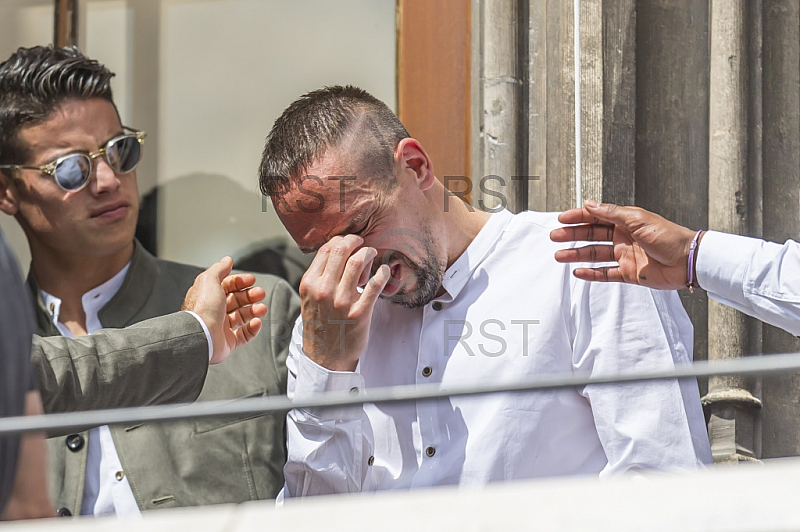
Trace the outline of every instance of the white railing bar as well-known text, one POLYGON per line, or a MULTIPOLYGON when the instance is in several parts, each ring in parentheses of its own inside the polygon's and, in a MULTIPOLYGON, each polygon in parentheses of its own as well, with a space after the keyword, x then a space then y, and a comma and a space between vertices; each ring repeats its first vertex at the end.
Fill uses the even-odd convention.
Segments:
POLYGON ((416 385, 377 388, 355 392, 329 392, 310 399, 292 401, 284 396, 198 402, 178 405, 164 405, 15 417, 0 418, 0 436, 37 431, 60 433, 102 425, 159 422, 218 417, 245 417, 265 413, 281 413, 293 408, 304 409, 361 405, 365 403, 389 403, 409 401, 421 401, 495 393, 542 391, 591 385, 608 385, 657 380, 710 377, 724 375, 755 376, 789 372, 800 372, 800 352, 774 355, 752 356, 728 360, 702 361, 661 370, 632 371, 614 375, 593 375, 586 373, 557 374, 505 383, 474 383, 445 387, 436 384, 416 385))

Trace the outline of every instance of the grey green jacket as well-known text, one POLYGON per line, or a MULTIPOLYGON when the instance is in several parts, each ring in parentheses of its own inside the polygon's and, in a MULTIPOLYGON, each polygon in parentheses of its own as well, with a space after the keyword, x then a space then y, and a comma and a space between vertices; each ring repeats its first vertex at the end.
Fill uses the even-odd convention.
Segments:
MULTIPOLYGON (((237 502, 275 497, 283 484, 282 470, 285 460, 285 415, 258 415, 244 420, 219 419, 191 420, 168 424, 137 424, 111 427, 112 436, 126 476, 141 509, 237 502)), ((257 284, 264 288, 269 311, 260 334, 255 340, 235 351, 224 363, 210 367, 199 400, 216 400, 285 394, 287 373, 285 365, 291 328, 300 310, 298 297, 285 282, 274 276, 257 276, 257 284)), ((180 309, 186 292, 202 269, 154 258, 137 243, 129 270, 119 291, 98 314, 103 327, 123 327, 180 309)), ((48 443, 51 496, 55 505, 76 515, 80 512, 86 465, 88 431, 75 438, 51 438, 48 443)), ((179 357, 141 361, 153 376, 128 380, 124 370, 113 376, 120 386, 147 402, 165 402, 157 395, 171 393, 158 375, 173 375, 176 383, 184 370, 179 357)), ((31 276, 27 281, 37 300, 36 316, 39 335, 50 336, 59 334, 42 302, 36 282, 31 276)))
POLYGON ((103 329, 91 335, 75 338, 34 336, 31 357, 45 411, 51 413, 127 407, 176 402, 190 402, 196 400, 202 389, 208 368, 208 345, 206 336, 199 322, 187 312, 174 313, 144 321, 123 329, 103 329), (179 372, 153 371, 163 365, 183 369, 179 372), (146 379, 149 385, 145 387, 138 384, 146 379), (123 374, 125 378, 119 379, 117 374, 123 374))

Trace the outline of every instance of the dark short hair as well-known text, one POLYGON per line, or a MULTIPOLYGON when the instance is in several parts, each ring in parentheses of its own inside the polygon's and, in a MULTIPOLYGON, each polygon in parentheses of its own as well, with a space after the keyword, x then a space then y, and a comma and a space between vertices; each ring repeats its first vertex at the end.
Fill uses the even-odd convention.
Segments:
POLYGON ((67 100, 101 98, 113 103, 110 81, 114 74, 101 64, 84 56, 76 47, 57 48, 51 45, 19 49, 0 65, 0 164, 24 164, 29 157, 28 148, 17 137, 21 128, 44 122, 67 100))
POLYGON ((307 93, 292 103, 275 122, 267 138, 259 171, 259 184, 262 193, 274 198, 287 192, 293 184, 303 178, 309 166, 322 157, 327 149, 337 147, 347 140, 359 150, 353 170, 364 176, 384 178, 381 183, 388 187, 392 187, 393 154, 398 142, 410 136, 402 123, 386 104, 362 89, 349 86, 330 86, 307 93))

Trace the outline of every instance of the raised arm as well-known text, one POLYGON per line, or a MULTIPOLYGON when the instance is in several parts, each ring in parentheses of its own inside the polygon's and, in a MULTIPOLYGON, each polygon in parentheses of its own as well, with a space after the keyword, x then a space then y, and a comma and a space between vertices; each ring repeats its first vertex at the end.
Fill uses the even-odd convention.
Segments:
POLYGON ((250 274, 229 276, 232 261, 227 257, 199 275, 187 294, 183 308, 187 311, 151 319, 123 329, 105 329, 91 335, 73 339, 58 337, 43 338, 34 337, 32 358, 46 412, 60 412, 191 401, 197 398, 202 388, 209 363, 220 363, 237 347, 251 340, 260 331, 261 319, 268 311, 260 302, 265 296, 263 289, 251 286, 256 278, 250 274))
POLYGON ((796 335, 800 334, 800 244, 792 240, 779 244, 742 236, 709 231, 697 232, 673 223, 654 213, 635 207, 624 207, 587 201, 584 208, 567 211, 559 215, 559 221, 566 224, 581 224, 552 230, 551 239, 556 242, 588 241, 597 243, 582 247, 557 251, 555 257, 558 262, 617 262, 617 265, 575 269, 575 277, 589 281, 624 282, 659 289, 676 289, 686 287, 689 282, 706 290, 711 298, 765 322, 782 328, 796 335), (690 255, 693 239, 696 243, 695 253, 690 255))

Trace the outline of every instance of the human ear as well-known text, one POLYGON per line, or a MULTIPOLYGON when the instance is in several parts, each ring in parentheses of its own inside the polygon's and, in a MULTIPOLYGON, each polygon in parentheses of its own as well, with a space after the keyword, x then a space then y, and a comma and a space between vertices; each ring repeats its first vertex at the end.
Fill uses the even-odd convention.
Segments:
POLYGON ((425 150, 417 140, 412 138, 404 138, 398 145, 395 151, 395 161, 400 167, 400 171, 409 175, 420 189, 424 191, 430 188, 436 180, 432 162, 425 150))
POLYGON ((16 197, 16 191, 12 179, 4 172, 0 171, 0 211, 12 216, 16 215, 18 209, 16 197))

